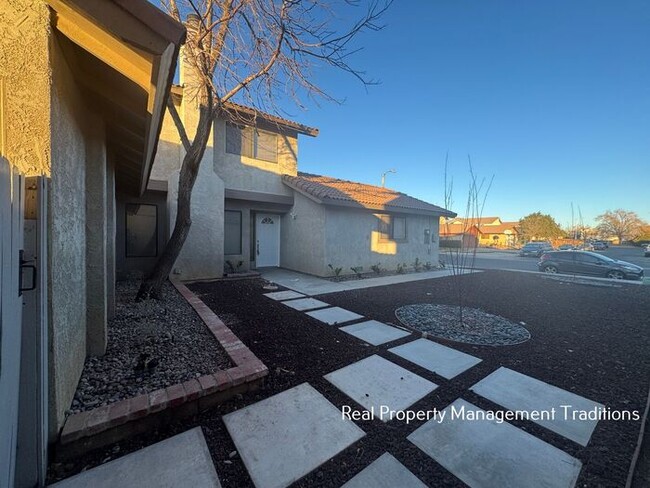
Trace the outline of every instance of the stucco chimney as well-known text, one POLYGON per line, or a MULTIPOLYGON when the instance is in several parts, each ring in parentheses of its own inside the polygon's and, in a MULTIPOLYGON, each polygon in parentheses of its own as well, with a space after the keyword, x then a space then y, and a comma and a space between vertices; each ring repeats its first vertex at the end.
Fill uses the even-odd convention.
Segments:
POLYGON ((199 31, 200 21, 201 21, 199 16, 195 14, 188 14, 184 23, 187 30, 186 44, 181 47, 180 56, 180 63, 179 72, 180 84, 190 90, 197 86, 195 68, 188 61, 185 55, 187 51, 187 46, 191 45, 194 46, 196 41, 197 35, 199 31))

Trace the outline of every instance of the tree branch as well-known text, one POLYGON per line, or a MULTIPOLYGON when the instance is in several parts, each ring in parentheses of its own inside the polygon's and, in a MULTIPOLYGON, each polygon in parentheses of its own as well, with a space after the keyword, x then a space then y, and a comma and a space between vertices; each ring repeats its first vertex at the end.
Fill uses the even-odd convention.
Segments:
POLYGON ((175 125, 179 134, 182 144, 186 152, 189 152, 191 145, 184 126, 173 102, 171 93, 167 101, 167 107, 175 125))

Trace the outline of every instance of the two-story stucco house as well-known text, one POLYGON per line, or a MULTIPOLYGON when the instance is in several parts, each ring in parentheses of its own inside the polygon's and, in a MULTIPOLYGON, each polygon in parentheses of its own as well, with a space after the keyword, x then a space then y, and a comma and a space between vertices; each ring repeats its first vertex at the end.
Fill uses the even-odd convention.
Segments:
MULTIPOLYGON (((192 199, 192 228, 172 273, 185 280, 208 279, 222 276, 224 272, 277 266, 325 277, 332 273, 330 266, 342 268, 344 274, 351 274, 351 267, 362 267, 366 270, 379 262, 384 269, 395 269, 399 263, 410 266, 414 261, 438 263, 439 218, 456 216, 452 212, 390 189, 299 172, 298 136, 317 137, 318 130, 231 102, 216 121, 200 169, 192 199)), ((118 245, 118 275, 126 275, 134 271, 145 271, 154 264, 173 225, 179 172, 184 152, 171 116, 166 115, 148 192, 141 199, 118 198, 118 245)), ((183 85, 192 86, 191 71, 185 63, 180 63, 181 86, 172 87, 173 100, 189 134, 194 134, 199 111, 191 97, 184 93, 183 85)))

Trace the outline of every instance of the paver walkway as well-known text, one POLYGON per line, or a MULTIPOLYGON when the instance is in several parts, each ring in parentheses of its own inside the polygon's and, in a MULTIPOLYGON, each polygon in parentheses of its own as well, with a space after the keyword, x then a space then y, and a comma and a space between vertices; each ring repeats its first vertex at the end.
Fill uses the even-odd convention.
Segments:
MULTIPOLYGON (((552 488, 573 488, 583 466, 579 460, 510 423, 489 417, 489 413, 459 397, 444 409, 409 435, 407 439, 423 452, 471 487, 496 488, 507 486, 546 486, 552 488)), ((256 486, 279 488, 287 486, 304 476, 364 436, 364 432, 311 385, 305 383, 224 417, 224 421, 256 486)), ((367 320, 354 312, 286 292, 266 294, 270 299, 279 300, 297 310, 306 307, 304 313, 363 341, 370 343, 451 381, 458 375, 478 364, 481 359, 377 321, 367 320), (410 335, 413 340, 392 348, 387 344, 396 340, 406 340, 410 335), (307 310, 313 305, 327 308, 307 310)), ((376 354, 327 374, 323 377, 351 399, 350 407, 372 412, 376 418, 385 422, 403 422, 405 418, 391 415, 407 409, 436 390, 438 385, 376 354)), ((556 408, 568 403, 585 410, 603 405, 506 368, 499 368, 470 388, 477 394, 508 409, 529 411, 556 408)), ((422 482, 390 454, 385 453, 344 484, 347 488, 385 486, 423 487, 422 482)), ((597 423, 561 420, 539 424, 585 447, 597 423)), ((307 296, 319 286, 295 287, 307 296)), ((320 326, 311 321, 307 326, 320 326)))

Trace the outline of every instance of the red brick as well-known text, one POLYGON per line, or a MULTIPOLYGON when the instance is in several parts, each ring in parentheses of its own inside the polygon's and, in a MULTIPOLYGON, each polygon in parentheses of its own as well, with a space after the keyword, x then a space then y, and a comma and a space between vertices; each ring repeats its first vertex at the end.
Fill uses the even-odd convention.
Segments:
POLYGON ((149 394, 143 394, 128 400, 130 405, 129 420, 145 417, 149 412, 149 394))
POLYGON ((198 380, 201 386, 202 392, 202 396, 210 394, 218 390, 217 389, 218 385, 213 375, 205 375, 198 378, 198 380))
POLYGON ((232 380, 233 387, 246 382, 248 379, 248 375, 250 372, 246 370, 245 366, 237 366, 239 367, 229 369, 228 372, 232 380))
POLYGON ((201 394, 202 389, 200 383, 195 379, 191 379, 191 380, 184 382, 183 385, 186 395, 187 401, 192 401, 198 398, 201 394))
POLYGON ((176 384, 166 388, 168 403, 168 407, 172 408, 180 405, 186 402, 186 394, 182 384, 176 384))
POLYGON ((70 414, 65 423, 61 435, 60 441, 63 444, 79 439, 83 434, 89 414, 89 412, 83 412, 71 415, 70 414))
POLYGON ((229 371, 219 371, 215 373, 214 372, 213 376, 217 384, 217 391, 223 391, 233 386, 232 380, 228 372, 229 371))
POLYGON ((103 431, 108 428, 109 412, 109 406, 102 406, 89 411, 89 415, 84 432, 84 436, 94 435, 95 434, 103 431))
POLYGON ((149 393, 150 413, 154 413, 163 410, 167 407, 168 400, 167 397, 167 393, 165 389, 160 389, 153 392, 149 393))
POLYGON ((126 423, 129 417, 130 409, 130 402, 128 399, 114 403, 109 406, 109 413, 108 418, 109 428, 126 423))

